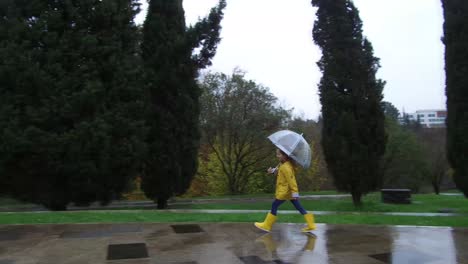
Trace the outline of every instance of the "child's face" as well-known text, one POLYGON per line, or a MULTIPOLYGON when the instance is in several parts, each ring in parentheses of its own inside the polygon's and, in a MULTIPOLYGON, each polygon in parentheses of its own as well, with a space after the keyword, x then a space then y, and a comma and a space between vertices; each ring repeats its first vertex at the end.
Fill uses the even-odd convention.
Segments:
POLYGON ((276 156, 280 162, 283 162, 287 161, 287 156, 286 156, 278 149, 276 149, 276 156))

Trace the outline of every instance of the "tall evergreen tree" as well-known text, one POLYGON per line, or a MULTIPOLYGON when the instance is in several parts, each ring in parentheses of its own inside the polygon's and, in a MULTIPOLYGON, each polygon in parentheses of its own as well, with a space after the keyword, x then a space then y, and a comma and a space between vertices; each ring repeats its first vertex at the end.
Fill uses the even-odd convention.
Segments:
POLYGON ((221 0, 217 7, 213 8, 208 16, 191 27, 186 27, 182 0, 151 0, 143 29, 142 58, 144 62, 146 91, 148 99, 147 115, 146 116, 150 129, 147 141, 149 151, 142 180, 142 188, 147 196, 157 202, 159 208, 165 208, 170 197, 175 194, 180 194, 186 191, 197 169, 197 157, 200 134, 198 125, 200 89, 197 84, 196 80, 199 70, 209 65, 220 40, 220 24, 225 6, 225 0, 221 0), (194 55, 194 50, 200 48, 199 52, 194 55))
POLYGON ((383 101, 382 104, 382 108, 386 117, 396 120, 400 117, 400 114, 398 110, 393 104, 389 102, 383 101))
POLYGON ((445 21, 444 24, 444 35, 443 40, 445 47, 446 92, 447 100, 447 149, 448 159, 454 171, 453 177, 457 186, 464 194, 468 199, 468 157, 467 153, 468 145, 468 78, 468 52, 466 48, 468 44, 468 2, 460 0, 442 0, 445 21))
POLYGON ((98 200, 105 204, 122 192, 128 180, 136 169, 138 162, 136 155, 142 151, 143 121, 138 115, 144 110, 137 81, 139 76, 135 53, 136 28, 133 19, 139 8, 136 0, 70 1, 15 1, 2 1, 0 8, 0 33, 2 37, 0 41, 0 95, 1 100, 0 117, 0 166, 3 190, 16 198, 32 202, 41 203, 52 209, 63 210, 70 201, 82 205, 98 200))
POLYGON ((326 160, 337 189, 341 191, 349 191, 352 195, 354 204, 359 205, 363 194, 373 190, 380 186, 382 174, 380 167, 381 159, 385 150, 386 139, 384 127, 384 115, 381 105, 384 82, 376 78, 376 73, 379 67, 379 60, 373 56, 372 44, 362 34, 362 23, 357 10, 351 0, 312 0, 313 6, 318 7, 317 16, 313 31, 314 42, 322 49, 322 57, 318 65, 323 74, 319 84, 320 98, 322 106, 323 124, 322 143, 326 160))

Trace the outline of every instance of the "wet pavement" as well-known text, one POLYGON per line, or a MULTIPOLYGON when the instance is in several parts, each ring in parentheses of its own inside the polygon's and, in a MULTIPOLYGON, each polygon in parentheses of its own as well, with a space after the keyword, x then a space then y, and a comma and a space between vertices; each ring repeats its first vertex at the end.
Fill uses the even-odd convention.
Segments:
POLYGON ((300 233, 301 224, 275 224, 272 233, 266 234, 256 229, 253 224, 239 223, 130 223, 124 224, 24 225, 0 225, 0 264, 75 264, 94 263, 151 264, 162 263, 187 264, 232 263, 238 264, 269 263, 335 263, 358 264, 407 263, 415 264, 422 263, 437 264, 468 263, 468 228, 391 226, 335 225, 318 224, 313 236, 300 233))

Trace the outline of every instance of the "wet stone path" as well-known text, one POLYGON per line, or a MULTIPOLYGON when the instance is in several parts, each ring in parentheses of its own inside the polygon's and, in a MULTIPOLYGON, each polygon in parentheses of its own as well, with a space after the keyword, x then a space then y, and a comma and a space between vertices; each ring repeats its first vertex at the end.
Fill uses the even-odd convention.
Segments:
POLYGON ((240 223, 131 223, 126 224, 18 225, 0 226, 0 264, 81 264, 88 263, 157 264, 161 263, 186 264, 233 263, 237 264, 266 263, 344 263, 348 264, 419 263, 437 264, 468 263, 468 228, 429 227, 342 225, 331 225, 319 224, 314 236, 300 233, 301 224, 276 224, 272 233, 267 234, 255 229, 254 224, 240 223))

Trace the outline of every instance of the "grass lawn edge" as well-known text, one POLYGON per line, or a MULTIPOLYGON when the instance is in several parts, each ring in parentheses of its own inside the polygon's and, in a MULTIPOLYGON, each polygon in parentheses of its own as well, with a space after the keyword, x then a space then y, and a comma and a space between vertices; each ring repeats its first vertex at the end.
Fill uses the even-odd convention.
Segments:
MULTIPOLYGON (((18 212, 0 213, 0 225, 43 224, 82 224, 105 223, 109 224, 130 223, 178 223, 182 222, 241 223, 252 223, 258 221, 263 221, 265 214, 261 213, 241 214, 231 213, 227 214, 213 213, 208 214, 204 213, 183 213, 148 211, 133 211, 129 210, 124 212, 120 211, 100 211, 44 212, 18 212)), ((383 225, 400 226, 417 226, 458 227, 468 227, 468 217, 464 216, 404 216, 384 215, 361 213, 358 214, 354 213, 347 214, 343 213, 335 215, 315 215, 316 223, 331 224, 383 225)), ((284 214, 278 216, 278 223, 304 223, 303 217, 298 214, 284 214)))

